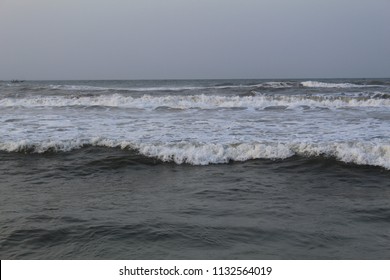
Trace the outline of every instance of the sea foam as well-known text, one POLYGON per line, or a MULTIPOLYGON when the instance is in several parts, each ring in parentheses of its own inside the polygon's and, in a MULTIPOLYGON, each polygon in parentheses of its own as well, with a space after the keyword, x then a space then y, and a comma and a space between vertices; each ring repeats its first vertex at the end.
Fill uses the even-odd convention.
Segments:
POLYGON ((304 81, 306 82, 301 82, 301 85, 305 87, 314 88, 355 88, 374 87, 378 87, 378 85, 363 85, 348 83, 331 83, 327 82, 311 81, 304 81))
POLYGON ((230 96, 208 95, 203 94, 197 95, 172 95, 160 96, 144 95, 140 97, 133 97, 116 93, 103 95, 89 96, 78 95, 60 96, 31 96, 19 98, 14 98, 8 97, 0 99, 0 107, 58 107, 81 106, 87 107, 94 106, 147 109, 155 109, 163 106, 171 108, 186 109, 194 108, 207 109, 237 107, 254 108, 254 109, 272 106, 284 106, 290 108, 301 107, 299 106, 338 108, 339 107, 377 107, 390 106, 390 99, 383 95, 377 94, 368 94, 361 96, 331 96, 309 95, 265 95, 254 91, 254 96, 230 96))
POLYGON ((51 141, 36 143, 26 140, 11 142, 0 143, 0 150, 8 152, 23 152, 34 153, 57 152, 67 152, 87 146, 91 146, 113 148, 119 148, 129 150, 134 150, 144 156, 158 159, 164 162, 173 162, 177 164, 205 165, 227 163, 231 161, 244 161, 256 159, 285 159, 295 155, 306 157, 330 157, 346 163, 352 163, 360 165, 366 165, 379 166, 390 170, 390 143, 351 142, 345 143, 341 142, 337 143, 312 143, 306 142, 280 143, 274 143, 264 142, 220 144, 218 143, 193 143, 189 142, 169 143, 145 143, 110 139, 104 138, 96 137, 88 140, 51 141))

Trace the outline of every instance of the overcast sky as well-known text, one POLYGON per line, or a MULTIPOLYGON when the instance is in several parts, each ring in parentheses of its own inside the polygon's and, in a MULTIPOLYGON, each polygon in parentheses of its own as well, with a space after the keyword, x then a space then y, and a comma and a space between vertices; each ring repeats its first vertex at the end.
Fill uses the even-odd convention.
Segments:
POLYGON ((179 79, 202 78, 291 78, 390 77, 390 0, 0 0, 0 79, 179 79))

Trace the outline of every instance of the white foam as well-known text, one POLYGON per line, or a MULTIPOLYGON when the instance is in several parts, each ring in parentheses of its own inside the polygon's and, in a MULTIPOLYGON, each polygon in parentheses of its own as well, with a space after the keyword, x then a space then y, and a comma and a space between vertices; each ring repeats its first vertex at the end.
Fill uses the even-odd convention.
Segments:
POLYGON ((390 99, 372 98, 368 97, 362 98, 357 98, 348 96, 334 97, 309 95, 305 96, 301 95, 295 95, 291 96, 285 95, 263 95, 259 94, 254 96, 230 96, 208 95, 176 95, 158 96, 144 95, 140 97, 134 97, 118 94, 105 94, 107 95, 87 96, 33 96, 18 98, 6 98, 0 99, 0 107, 52 107, 81 106, 85 107, 92 106, 100 106, 124 108, 151 109, 155 109, 159 107, 165 107, 181 109, 199 108, 201 109, 234 108, 241 107, 259 109, 271 106, 284 106, 288 108, 295 108, 300 106, 338 108, 341 107, 386 107, 390 106, 390 99))
POLYGON ((227 163, 230 161, 245 161, 253 159, 285 159, 295 155, 307 157, 316 157, 320 156, 331 157, 344 162, 365 165, 379 166, 390 170, 390 143, 353 142, 345 143, 312 143, 306 142, 284 143, 270 143, 264 142, 220 144, 218 143, 196 143, 186 142, 162 144, 156 144, 126 141, 96 137, 89 140, 48 141, 44 142, 36 143, 26 140, 13 142, 0 143, 0 150, 10 152, 19 152, 28 151, 37 153, 41 153, 49 151, 60 151, 67 152, 88 145, 103 147, 127 149, 134 149, 144 156, 149 157, 156 158, 164 162, 173 162, 177 164, 205 165, 227 163))
POLYGON ((379 87, 376 85, 362 85, 347 83, 330 83, 314 81, 304 81, 306 82, 301 82, 301 85, 305 87, 314 88, 355 88, 374 87, 379 87))
POLYGON ((150 145, 140 144, 136 146, 140 153, 149 157, 154 157, 166 162, 172 161, 178 164, 187 163, 195 165, 206 165, 212 163, 226 163, 232 160, 235 161, 244 161, 259 158, 267 159, 286 158, 292 156, 293 154, 286 146, 278 144, 274 146, 266 145, 261 143, 224 145, 220 144, 202 144, 180 143, 182 144, 166 145, 150 145))
POLYGON ((79 139, 63 141, 59 141, 51 140, 43 141, 38 143, 27 139, 23 139, 15 142, 10 141, 2 143, 0 143, 0 151, 11 152, 23 152, 44 153, 49 151, 58 152, 68 152, 80 148, 84 145, 90 144, 90 141, 83 141, 79 139))
POLYGON ((293 149, 296 154, 304 156, 318 156, 322 155, 332 157, 347 163, 354 163, 360 165, 365 165, 380 166, 390 170, 390 143, 385 143, 355 142, 348 143, 345 143, 319 144, 302 143, 293 145, 293 149))
POLYGON ((163 161, 172 161, 178 164, 187 163, 197 165, 203 165, 213 163, 226 163, 230 161, 244 161, 254 159, 285 159, 294 155, 298 155, 307 157, 316 156, 320 156, 333 157, 341 161, 348 163, 354 163, 360 165, 367 165, 380 166, 390 170, 390 144, 383 144, 361 143, 340 143, 324 144, 302 143, 246 143, 226 145, 216 144, 208 144, 196 145, 187 143, 171 145, 145 145, 141 144, 136 146, 143 155, 150 157, 155 157, 163 161))

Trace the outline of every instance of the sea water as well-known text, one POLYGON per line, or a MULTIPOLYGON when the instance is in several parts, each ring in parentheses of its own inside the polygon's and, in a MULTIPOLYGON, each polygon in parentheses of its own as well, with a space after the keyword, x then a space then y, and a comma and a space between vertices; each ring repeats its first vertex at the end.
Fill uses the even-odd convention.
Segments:
POLYGON ((361 259, 390 258, 390 79, 333 80, 169 80, 147 81, 28 81, 17 83, 0 81, 0 258, 5 259, 23 258, 44 259, 176 259, 180 258, 199 259, 361 259))

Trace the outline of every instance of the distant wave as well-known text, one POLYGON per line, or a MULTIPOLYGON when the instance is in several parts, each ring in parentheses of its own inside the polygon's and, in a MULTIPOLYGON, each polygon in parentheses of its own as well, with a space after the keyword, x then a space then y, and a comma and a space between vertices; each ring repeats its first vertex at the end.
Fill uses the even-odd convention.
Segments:
POLYGON ((205 86, 170 86, 148 87, 101 87, 82 85, 50 85, 49 88, 55 90, 78 91, 101 91, 124 92, 156 92, 163 91, 161 92, 167 91, 172 92, 179 91, 177 92, 184 91, 198 90, 221 89, 246 88, 256 88, 262 85, 227 85, 205 86))
POLYGON ((380 85, 364 85, 348 83, 331 83, 315 81, 304 81, 306 82, 301 82, 301 85, 304 87, 315 88, 355 88, 374 87, 380 87, 380 85))
POLYGON ((118 94, 106 94, 89 96, 77 95, 41 96, 36 95, 18 98, 14 98, 8 97, 0 99, 0 107, 55 107, 82 106, 86 107, 93 106, 146 109, 154 109, 163 107, 181 109, 197 108, 202 109, 233 108, 241 107, 246 108, 262 109, 268 107, 279 106, 283 106, 287 108, 294 108, 303 106, 312 107, 324 107, 328 108, 351 107, 390 107, 390 101, 389 94, 380 92, 372 93, 363 93, 347 95, 329 96, 331 95, 270 95, 254 92, 254 95, 248 96, 240 96, 198 95, 172 95, 160 96, 144 95, 140 97, 134 97, 118 94))
POLYGON ((209 87, 193 87, 189 86, 175 87, 169 86, 171 87, 132 87, 128 88, 114 87, 98 87, 94 86, 78 85, 51 85, 50 88, 53 89, 60 89, 70 91, 121 91, 138 92, 161 91, 181 91, 188 90, 205 89, 209 87))
POLYGON ((79 92, 165 92, 198 91, 206 90, 241 89, 250 89, 279 90, 295 88, 338 88, 342 89, 355 88, 381 88, 389 86, 390 82, 386 80, 360 80, 344 82, 340 82, 332 81, 333 82, 309 80, 305 81, 289 80, 275 80, 273 81, 259 81, 258 83, 245 81, 241 84, 239 82, 232 82, 209 84, 205 83, 201 84, 192 83, 184 84, 171 84, 161 85, 161 84, 154 86, 150 84, 152 86, 135 86, 123 87, 119 84, 116 86, 110 86, 109 84, 101 86, 97 85, 88 85, 88 81, 84 84, 54 84, 42 84, 33 83, 13 84, 9 83, 5 84, 9 87, 15 88, 19 91, 36 91, 45 90, 79 92))
POLYGON ((188 142, 161 144, 132 143, 131 141, 122 141, 111 139, 96 138, 87 140, 49 141, 40 143, 36 143, 26 140, 15 142, 10 142, 0 143, 0 150, 8 152, 40 153, 51 152, 67 152, 87 146, 92 146, 135 150, 142 155, 147 157, 159 159, 163 162, 173 162, 177 164, 206 165, 227 163, 231 161, 245 161, 255 159, 285 159, 297 155, 305 157, 331 157, 343 162, 361 165, 369 165, 382 167, 386 169, 390 169, 390 143, 353 142, 345 143, 309 143, 305 142, 297 143, 263 143, 259 142, 249 143, 235 143, 229 144, 207 143, 190 143, 188 142))
MULTIPOLYGON (((299 85, 298 83, 294 82, 288 82, 276 81, 274 82, 265 82, 257 84, 222 84, 206 86, 168 86, 146 87, 106 87, 83 85, 58 85, 54 84, 43 86, 45 85, 29 85, 25 84, 22 86, 18 85, 18 89, 27 91, 29 90, 33 91, 46 90, 58 90, 78 92, 101 92, 105 91, 110 92, 167 92, 194 91, 206 90, 219 89, 239 89, 252 88, 277 89, 290 88, 299 85)), ((9 86, 14 86, 13 84, 9 84, 9 86)))
POLYGON ((377 87, 381 87, 385 85, 380 82, 373 81, 367 84, 339 83, 335 83, 315 81, 306 81, 302 82, 288 81, 270 81, 254 84, 224 84, 205 86, 171 86, 149 87, 130 87, 126 88, 120 87, 102 87, 83 85, 50 85, 49 89, 59 89, 71 91, 118 91, 141 92, 170 91, 200 90, 215 89, 253 88, 276 89, 284 89, 302 86, 310 88, 354 88, 377 87))

